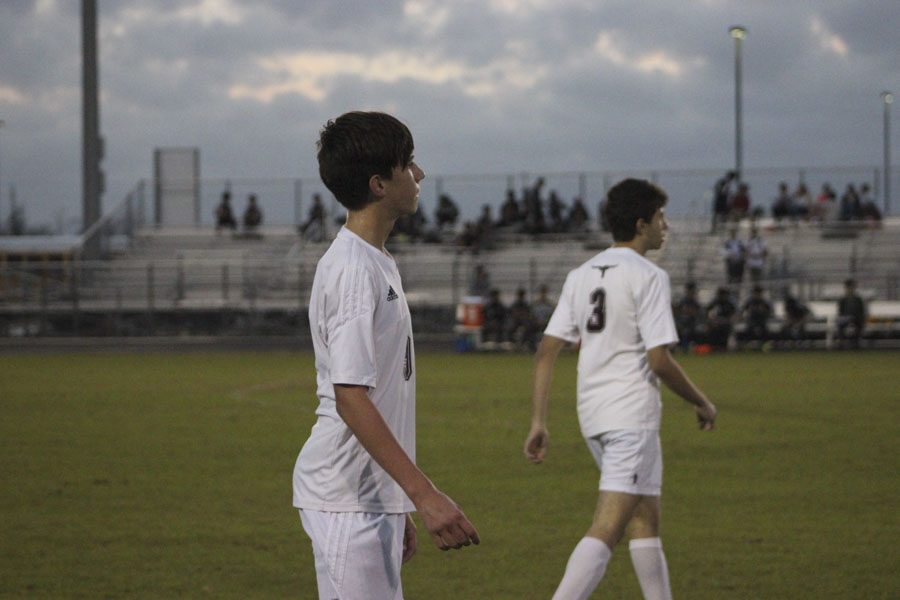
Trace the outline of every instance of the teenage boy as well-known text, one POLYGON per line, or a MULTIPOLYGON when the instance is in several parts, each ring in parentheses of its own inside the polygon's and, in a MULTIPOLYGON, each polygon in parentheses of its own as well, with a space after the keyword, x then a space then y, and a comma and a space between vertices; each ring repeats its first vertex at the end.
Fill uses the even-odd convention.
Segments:
POLYGON ((413 160, 413 139, 407 127, 389 114, 353 111, 325 124, 317 146, 321 180, 348 211, 347 221, 317 266, 310 300, 309 317, 317 370, 318 419, 296 462, 293 478, 293 501, 313 546, 320 600, 403 599, 399 568, 416 552, 416 527, 409 513, 416 509, 438 548, 445 550, 480 543, 476 530, 457 505, 434 486, 415 463, 415 362, 410 314, 395 261, 383 246, 397 218, 415 213, 423 171, 413 160))
POLYGON ((646 251, 661 248, 668 227, 662 210, 668 198, 662 190, 645 180, 626 179, 609 190, 605 210, 615 244, 569 273, 536 356, 533 390, 533 421, 524 446, 525 456, 535 464, 544 461, 548 450, 547 411, 553 366, 564 344, 580 342, 577 407, 581 431, 601 471, 598 502, 592 525, 572 553, 554 600, 582 600, 588 598, 602 578, 613 549, 628 529, 632 562, 646 600, 671 599, 667 567, 659 536, 662 465, 659 435, 661 406, 658 379, 695 407, 701 430, 712 430, 717 409, 687 377, 668 350, 678 340, 671 305, 668 274, 644 257, 646 251))

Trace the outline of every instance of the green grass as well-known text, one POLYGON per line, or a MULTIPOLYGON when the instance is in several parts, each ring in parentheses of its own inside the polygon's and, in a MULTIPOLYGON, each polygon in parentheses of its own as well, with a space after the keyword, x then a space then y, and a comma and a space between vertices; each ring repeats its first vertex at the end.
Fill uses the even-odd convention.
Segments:
MULTIPOLYGON (((313 422, 315 374, 311 355, 282 353, 3 355, 0 367, 0 596, 48 598, 315 598, 311 550, 291 504, 290 483, 293 462, 313 422)), ((898 438, 900 353, 773 354, 689 356, 681 362, 721 409, 719 428, 710 435, 696 431, 690 409, 667 393, 663 430, 665 466, 663 535, 676 599, 898 598, 898 438)), ((462 505, 481 533, 481 547, 439 553, 421 528, 419 555, 402 571, 407 599, 547 599, 559 581, 570 551, 589 525, 599 476, 579 434, 574 409, 575 356, 564 354, 557 368, 550 419, 551 453, 544 466, 527 465, 520 451, 529 420, 530 358, 522 355, 422 354, 417 364, 419 463, 435 482, 462 505)), ((598 598, 640 598, 625 546, 615 554, 598 598)))

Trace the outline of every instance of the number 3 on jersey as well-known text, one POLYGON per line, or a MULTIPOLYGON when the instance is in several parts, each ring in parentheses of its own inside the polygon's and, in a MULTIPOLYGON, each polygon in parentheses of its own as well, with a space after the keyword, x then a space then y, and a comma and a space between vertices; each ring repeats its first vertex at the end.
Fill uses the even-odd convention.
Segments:
POLYGON ((586 327, 587 331, 594 333, 604 330, 606 317, 605 312, 605 290, 602 288, 597 288, 591 292, 590 301, 591 305, 593 305, 593 309, 588 319, 586 327))

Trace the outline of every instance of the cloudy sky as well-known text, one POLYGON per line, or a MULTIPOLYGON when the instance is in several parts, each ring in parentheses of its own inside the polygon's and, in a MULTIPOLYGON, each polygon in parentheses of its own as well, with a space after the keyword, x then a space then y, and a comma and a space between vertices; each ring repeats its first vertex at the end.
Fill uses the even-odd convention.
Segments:
MULTIPOLYGON (((313 177, 317 173, 314 144, 319 127, 328 119, 350 109, 379 109, 395 113, 413 129, 419 161, 430 175, 594 171, 618 169, 724 169, 734 162, 734 44, 728 26, 742 23, 750 32, 744 44, 745 167, 880 165, 882 160, 882 89, 900 90, 900 2, 896 0, 294 0, 99 0, 101 129, 107 143, 105 210, 116 204, 128 188, 151 173, 154 147, 199 146, 204 177, 313 177)), ((72 221, 80 214, 80 2, 76 0, 1 0, 0 9, 0 179, 3 189, 0 211, 7 213, 11 182, 31 222, 72 221)))

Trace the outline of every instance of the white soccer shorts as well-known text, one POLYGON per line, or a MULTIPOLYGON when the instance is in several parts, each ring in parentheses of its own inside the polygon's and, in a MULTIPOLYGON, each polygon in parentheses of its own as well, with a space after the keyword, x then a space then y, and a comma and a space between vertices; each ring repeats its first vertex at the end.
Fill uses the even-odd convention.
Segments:
POLYGON ((301 524, 312 542, 319 594, 319 600, 402 600, 403 596, 400 575, 406 514, 394 514, 351 512, 328 512, 300 509, 301 524))
POLYGON ((612 430, 585 440, 601 472, 599 490, 620 492, 637 495, 656 496, 661 495, 662 475, 662 454, 658 430, 612 430))

